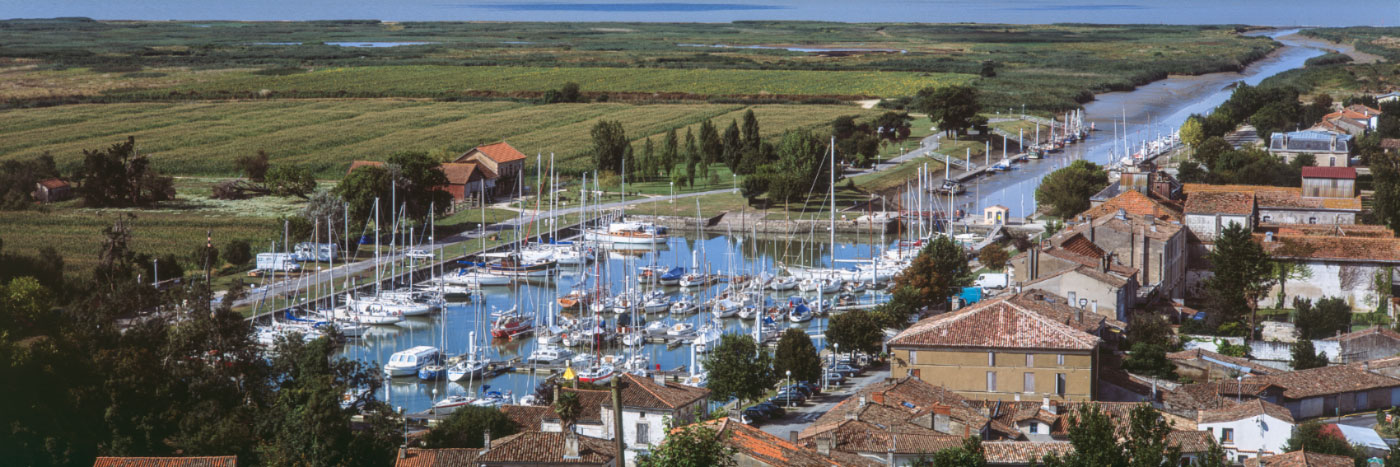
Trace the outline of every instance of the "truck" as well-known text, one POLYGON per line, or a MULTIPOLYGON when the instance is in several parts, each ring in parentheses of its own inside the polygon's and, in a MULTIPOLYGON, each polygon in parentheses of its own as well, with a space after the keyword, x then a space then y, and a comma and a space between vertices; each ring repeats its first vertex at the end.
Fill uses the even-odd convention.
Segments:
POLYGON ((300 270, 301 266, 297 263, 293 254, 285 253, 259 253, 256 257, 256 270, 270 272, 295 272, 300 270))
POLYGON ((319 261, 323 262, 338 259, 338 249, 336 244, 332 243, 324 243, 302 242, 293 246, 293 256, 296 261, 319 261))
POLYGON ((1007 287, 1009 281, 1008 279, 1008 275, 1004 273, 983 273, 978 276, 974 283, 975 286, 985 289, 1001 289, 1007 287))

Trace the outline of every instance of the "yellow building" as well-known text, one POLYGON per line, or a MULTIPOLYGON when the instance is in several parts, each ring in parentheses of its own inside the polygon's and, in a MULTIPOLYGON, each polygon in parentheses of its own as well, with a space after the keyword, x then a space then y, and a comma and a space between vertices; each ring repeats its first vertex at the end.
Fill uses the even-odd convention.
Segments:
MULTIPOLYGON (((1097 395, 1097 349, 1102 339, 1016 302, 1004 298, 980 303, 968 308, 922 320, 891 339, 888 346, 893 355, 892 376, 911 376, 954 391, 968 399, 1005 400, 1040 400, 1045 397, 1055 400, 1092 401, 1097 395)), ((1072 315, 1077 310, 1060 302, 1044 304, 1072 315)))

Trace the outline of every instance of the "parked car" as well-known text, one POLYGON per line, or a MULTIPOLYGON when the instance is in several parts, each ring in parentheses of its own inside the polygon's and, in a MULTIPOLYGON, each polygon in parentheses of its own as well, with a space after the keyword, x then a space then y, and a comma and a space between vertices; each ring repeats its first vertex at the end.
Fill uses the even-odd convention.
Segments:
POLYGON ((774 418, 778 418, 786 415, 786 410, 776 404, 769 402, 762 402, 752 407, 762 410, 768 415, 770 419, 774 418))
POLYGON ((742 413, 743 417, 746 419, 748 424, 753 424, 765 421, 770 417, 762 410, 755 407, 746 408, 742 413))
POLYGON ((826 379, 828 384, 837 385, 841 384, 845 381, 846 377, 836 372, 830 372, 826 374, 826 379))
POLYGON ((791 385, 779 388, 779 392, 790 392, 794 391, 802 393, 803 396, 810 398, 812 394, 811 390, 803 386, 797 385, 791 385))
POLYGON ((829 371, 836 372, 848 377, 859 374, 861 371, 860 369, 848 364, 838 364, 828 368, 829 371))
POLYGON ((808 399, 799 392, 781 392, 767 400, 769 401, 782 406, 793 405, 801 405, 808 399))
POLYGON ((794 384, 804 387, 808 389, 810 394, 821 394, 820 384, 818 384, 806 381, 800 381, 794 384))

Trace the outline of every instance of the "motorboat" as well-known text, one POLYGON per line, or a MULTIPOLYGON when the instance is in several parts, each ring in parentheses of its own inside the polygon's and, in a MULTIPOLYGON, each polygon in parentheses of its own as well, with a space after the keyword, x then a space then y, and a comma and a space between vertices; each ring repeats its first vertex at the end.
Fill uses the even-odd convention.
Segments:
POLYGON ((671 314, 682 315, 698 312, 698 307, 694 301, 694 300, 689 297, 680 297, 680 298, 671 303, 669 311, 671 314))
POLYGON ((726 298, 715 301, 711 307, 711 312, 714 317, 719 318, 727 318, 735 316, 741 307, 739 303, 726 298))
POLYGON ((692 323, 681 322, 673 325, 666 330, 666 335, 674 337, 687 335, 694 331, 695 327, 692 323))
POLYGON ((667 311, 671 307, 672 301, 671 297, 660 290, 649 292, 643 305, 643 310, 647 313, 655 313, 667 311))
POLYGON ((513 393, 509 390, 502 391, 494 390, 490 390, 490 386, 483 386, 482 390, 483 392, 482 396, 471 402, 471 405, 478 407, 499 407, 503 405, 510 405, 513 401, 513 393))
POLYGON ((422 367, 418 372, 419 379, 427 381, 435 381, 442 378, 446 375, 446 367, 440 364, 430 364, 422 367))
POLYGON ((611 224, 605 229, 591 229, 585 230, 585 240, 608 243, 633 244, 653 244, 664 243, 669 239, 666 227, 644 222, 616 222, 611 224))
POLYGON ((471 288, 479 288, 482 284, 477 273, 470 269, 463 268, 459 268, 451 272, 448 272, 437 278, 437 280, 448 286, 455 286, 471 288))
POLYGON ((661 335, 666 333, 669 327, 669 326, 662 321, 658 320, 659 321, 653 321, 647 324, 644 330, 648 335, 661 335))
POLYGON ((571 358, 575 353, 565 348, 558 347, 551 345, 545 345, 537 348, 526 358, 526 362, 530 363, 547 364, 553 364, 571 358))
POLYGON ((588 291, 580 288, 576 288, 571 290, 568 294, 558 298, 557 302, 562 309, 569 310, 577 308, 581 309, 587 306, 591 301, 591 296, 588 291))
POLYGON ((441 410, 444 409, 453 409, 464 406, 471 405, 476 399, 466 395, 451 395, 433 404, 433 408, 441 410))
POLYGON ((678 285, 685 274, 685 269, 681 267, 674 267, 659 276, 659 284, 665 286, 669 286, 678 285))
POLYGON ((570 361, 571 366, 575 367, 584 368, 594 365, 597 361, 597 357, 595 355, 588 353, 581 353, 574 356, 570 361))
POLYGON ((469 377, 473 378, 480 377, 490 365, 490 360, 473 357, 460 359, 447 368, 447 376, 450 381, 460 381, 469 377))
POLYGON ((507 338, 532 329, 534 325, 533 318, 524 316, 514 313, 510 313, 496 318, 492 325, 491 332, 492 336, 496 338, 507 338))
POLYGON ((615 376, 615 370, 613 366, 605 364, 591 367, 578 373, 578 381, 595 384, 603 384, 608 382, 615 376))
POLYGON ((698 287, 708 285, 714 280, 714 275, 703 273, 691 273, 683 275, 679 280, 679 284, 681 287, 688 288, 698 287))
POLYGON ((785 276, 783 277, 778 277, 769 282, 768 287, 770 290, 779 291, 785 291, 795 289, 798 285, 798 281, 794 278, 785 276))
POLYGON ((416 376, 419 370, 428 365, 441 364, 442 358, 440 350, 435 347, 427 346, 417 346, 412 348, 392 354, 388 361, 384 366, 385 377, 416 376))

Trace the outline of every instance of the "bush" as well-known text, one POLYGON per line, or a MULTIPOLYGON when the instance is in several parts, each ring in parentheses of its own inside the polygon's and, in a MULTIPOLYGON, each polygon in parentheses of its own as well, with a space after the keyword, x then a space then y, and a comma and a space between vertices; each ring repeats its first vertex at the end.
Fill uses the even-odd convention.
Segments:
POLYGON ((245 240, 238 239, 228 242, 223 249, 223 259, 230 264, 237 266, 245 265, 253 259, 250 243, 245 240))

